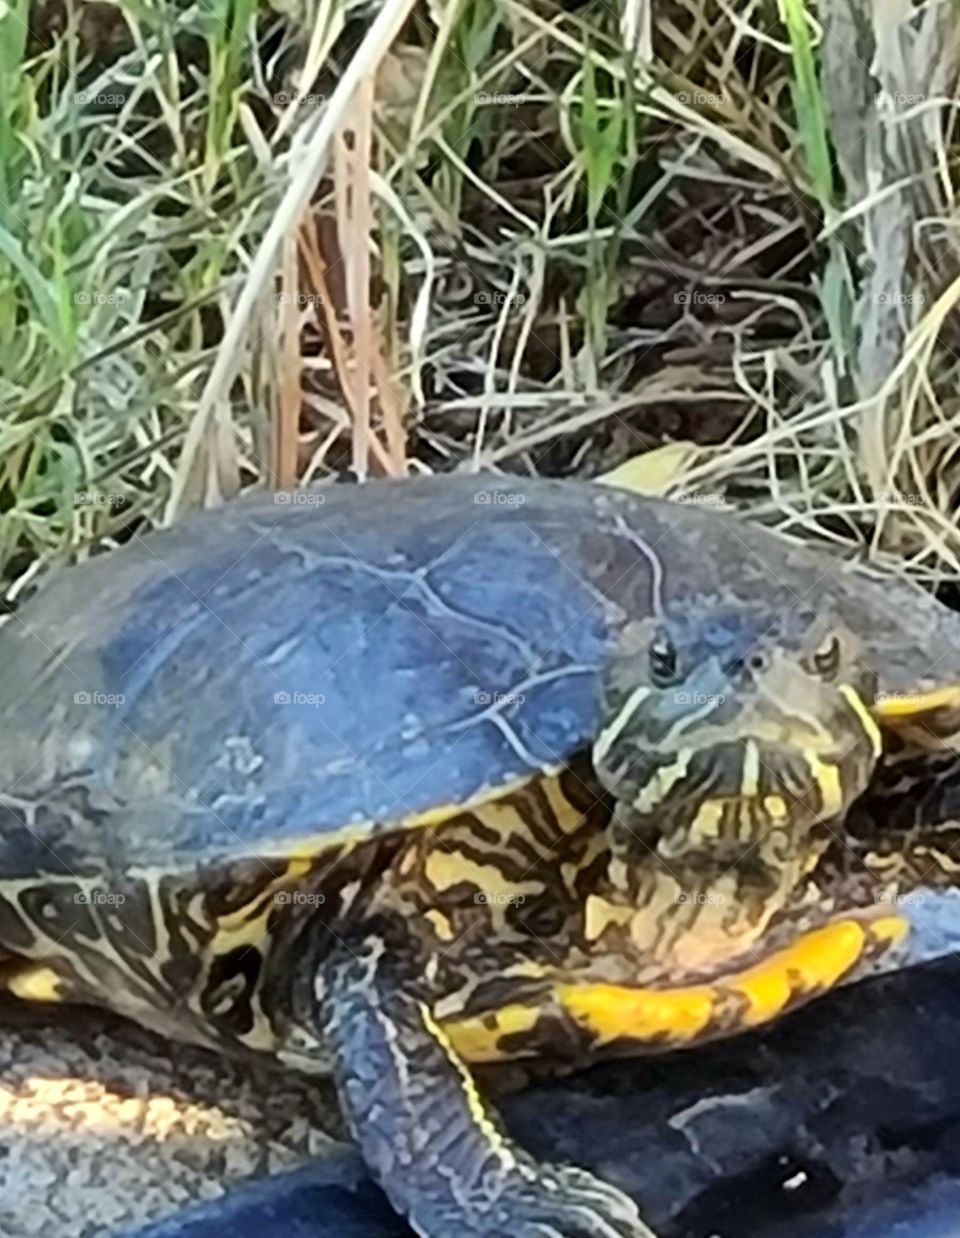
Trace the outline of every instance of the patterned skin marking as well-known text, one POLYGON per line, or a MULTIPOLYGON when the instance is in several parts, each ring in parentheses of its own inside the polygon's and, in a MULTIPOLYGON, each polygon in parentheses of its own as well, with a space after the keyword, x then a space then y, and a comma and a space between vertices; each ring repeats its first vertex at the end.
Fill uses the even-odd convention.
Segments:
MULTIPOLYGON (((913 859, 892 869, 876 828, 864 822, 839 863, 833 851, 798 875, 797 911, 761 918, 760 945, 768 954, 756 970, 737 971, 734 962, 748 942, 745 906, 764 906, 762 888, 749 895, 756 875, 739 866, 727 875, 729 903, 723 912, 700 900, 676 901, 681 888, 656 856, 637 871, 638 902, 628 905, 608 875, 617 865, 611 853, 610 804, 582 764, 455 817, 438 829, 370 839, 366 845, 318 856, 306 872, 302 856, 220 867, 198 889, 194 875, 142 874, 125 877, 132 898, 126 919, 112 921, 95 904, 81 903, 77 929, 51 954, 53 920, 74 906, 77 882, 25 883, 26 905, 7 884, 0 914, 13 920, 0 941, 36 958, 43 971, 20 972, 19 991, 38 997, 55 993, 102 1001, 157 1027, 159 1011, 180 1035, 278 1056, 302 1069, 325 1070, 329 1064, 290 993, 298 960, 329 948, 344 929, 379 912, 421 920, 426 976, 435 994, 434 1018, 452 1036, 474 1037, 460 1049, 469 1061, 530 1055, 569 1058, 598 1048, 636 1052, 751 1026, 826 988, 860 959, 893 942, 896 933, 849 928, 851 904, 875 908, 876 884, 866 860, 888 890, 923 881, 937 851, 947 852, 960 832, 934 829, 895 844, 913 859), (157 951, 135 949, 127 934, 149 915, 157 951), (705 961, 687 958, 681 944, 709 939, 716 936, 716 952, 705 961), (697 1024, 706 992, 709 1018, 697 1024), (280 896, 293 892, 300 901, 283 903, 280 896)), ((723 887, 711 874, 703 888, 709 894, 723 887)), ((910 779, 901 771, 905 809, 910 779)))
POLYGON ((219 955, 211 963, 201 1001, 201 1007, 204 1014, 211 1022, 229 1035, 242 1039, 254 1031, 256 1020, 252 998, 257 986, 263 963, 262 955, 255 945, 246 944, 219 955))
POLYGON ((463 847, 449 851, 436 847, 428 848, 424 864, 423 875, 430 888, 440 895, 462 884, 471 887, 475 901, 508 904, 509 900, 542 893, 544 888, 539 880, 510 880, 505 869, 493 861, 481 863, 472 857, 468 850, 473 839, 465 839, 463 847))
POLYGON ((435 908, 430 908, 424 913, 425 917, 430 924, 441 941, 450 942, 454 940, 454 931, 451 922, 442 912, 435 908))

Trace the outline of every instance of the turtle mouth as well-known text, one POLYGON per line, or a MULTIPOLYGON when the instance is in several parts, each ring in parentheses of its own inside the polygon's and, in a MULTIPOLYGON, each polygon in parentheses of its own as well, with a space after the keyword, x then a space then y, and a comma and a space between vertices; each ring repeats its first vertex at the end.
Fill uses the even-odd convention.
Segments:
POLYGON ((703 841, 748 842, 759 830, 785 828, 837 816, 862 789, 861 780, 847 769, 845 759, 794 746, 760 744, 750 739, 707 749, 678 753, 674 759, 659 760, 656 768, 639 782, 627 803, 640 818, 655 816, 664 835, 681 836, 685 833, 703 841))
POLYGON ((855 753, 837 756, 783 745, 760 745, 753 741, 742 741, 711 750, 697 751, 658 768, 627 800, 619 800, 618 824, 626 851, 640 854, 626 835, 632 834, 683 879, 692 881, 736 867, 744 880, 760 888, 778 889, 810 868, 826 840, 828 823, 841 817, 867 783, 855 753))

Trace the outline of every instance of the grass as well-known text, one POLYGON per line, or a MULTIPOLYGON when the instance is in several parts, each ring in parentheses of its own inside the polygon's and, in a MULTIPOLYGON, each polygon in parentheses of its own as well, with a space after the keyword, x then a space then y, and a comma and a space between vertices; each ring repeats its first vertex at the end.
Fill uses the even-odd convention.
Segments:
POLYGON ((457 468, 596 474, 639 452, 690 442, 657 486, 668 493, 702 490, 770 522, 845 544, 861 543, 930 582, 956 571, 958 466, 956 201, 956 15, 946 2, 927 5, 907 27, 874 31, 869 5, 809 7, 800 0, 678 0, 655 11, 625 3, 622 21, 650 37, 650 55, 626 47, 617 11, 606 5, 559 6, 551 0, 453 0, 446 6, 391 0, 372 9, 317 0, 275 9, 253 1, 37 8, 12 0, 0 25, 0 571, 11 599, 50 558, 80 553, 250 485, 457 468))

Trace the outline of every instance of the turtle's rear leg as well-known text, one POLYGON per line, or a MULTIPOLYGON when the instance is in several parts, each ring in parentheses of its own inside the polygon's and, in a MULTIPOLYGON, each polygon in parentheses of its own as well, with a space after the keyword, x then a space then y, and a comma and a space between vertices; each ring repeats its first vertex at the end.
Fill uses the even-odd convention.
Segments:
POLYGON ((423 1238, 486 1238, 497 1233, 517 1238, 653 1238, 630 1197, 587 1172, 573 1167, 540 1164, 509 1140, 479 1094, 474 1079, 434 1017, 428 1002, 415 995, 422 973, 415 965, 406 966, 379 935, 372 932, 347 944, 327 960, 315 979, 319 1019, 334 1060, 334 1071, 345 1112, 367 1162, 395 1207, 423 1238))

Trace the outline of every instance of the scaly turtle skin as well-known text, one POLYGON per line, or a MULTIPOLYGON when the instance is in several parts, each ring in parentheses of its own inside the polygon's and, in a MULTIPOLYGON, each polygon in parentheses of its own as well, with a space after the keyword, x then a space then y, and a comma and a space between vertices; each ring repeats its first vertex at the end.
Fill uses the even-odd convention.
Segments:
MULTIPOLYGON (((168 1034, 333 1074, 366 1161, 418 1233, 612 1238, 649 1233, 627 1197, 577 1168, 539 1165, 508 1141, 478 1092, 467 1063, 526 1057, 576 1060, 696 1041, 762 1022, 833 984, 902 936, 904 921, 875 902, 922 876, 905 848, 871 874, 872 843, 838 856, 832 842, 893 748, 906 759, 952 734, 960 717, 960 620, 908 586, 879 583, 746 524, 585 484, 448 477, 240 502, 61 574, 0 631, 0 943, 8 951, 7 984, 17 995, 100 1002, 168 1034)), ((924 866, 950 880, 933 839, 924 866)), ((911 777, 929 781, 923 756, 911 777)))

